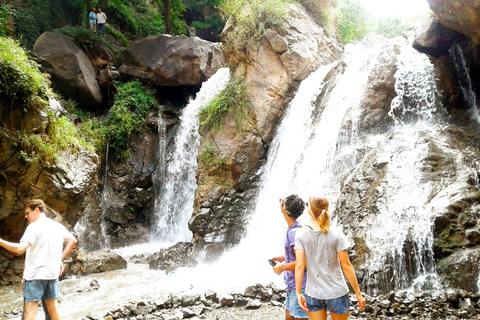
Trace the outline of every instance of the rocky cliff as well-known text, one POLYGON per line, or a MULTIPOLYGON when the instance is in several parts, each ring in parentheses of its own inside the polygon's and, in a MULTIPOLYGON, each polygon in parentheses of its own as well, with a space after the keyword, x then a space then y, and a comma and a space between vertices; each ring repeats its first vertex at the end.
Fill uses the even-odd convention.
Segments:
MULTIPOLYGON (((256 195, 256 185, 258 178, 258 171, 261 167, 274 133, 275 127, 299 82, 321 65, 325 65, 339 59, 343 49, 341 45, 324 34, 323 29, 314 22, 302 7, 290 4, 288 16, 285 23, 267 29, 262 40, 240 52, 232 52, 227 58, 233 66, 235 77, 245 77, 247 92, 250 103, 249 118, 243 129, 238 131, 233 117, 228 115, 222 122, 222 130, 215 134, 210 134, 206 131, 202 132, 202 144, 199 154, 209 146, 215 148, 215 157, 222 160, 220 165, 211 166, 200 161, 197 177, 198 185, 193 216, 189 223, 189 228, 193 231, 195 240, 198 244, 213 248, 217 255, 221 252, 220 248, 236 244, 243 236, 247 219, 256 195)), ((228 22, 224 34, 234 31, 228 22)))

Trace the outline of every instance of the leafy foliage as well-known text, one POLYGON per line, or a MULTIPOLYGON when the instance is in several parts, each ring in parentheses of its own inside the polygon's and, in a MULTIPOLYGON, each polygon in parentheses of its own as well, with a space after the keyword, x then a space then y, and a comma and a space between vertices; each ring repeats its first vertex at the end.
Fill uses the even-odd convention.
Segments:
POLYGON ((77 128, 69 119, 63 116, 57 118, 51 113, 49 113, 49 125, 46 134, 35 134, 27 130, 17 131, 15 139, 20 149, 19 158, 28 164, 36 162, 40 162, 44 167, 48 168, 58 161, 57 155, 59 151, 66 150, 77 151, 83 148, 93 151, 93 146, 80 138, 77 128))
MULTIPOLYGON (((78 27, 68 26, 54 31, 64 34, 70 38, 89 56, 93 55, 98 57, 99 53, 93 54, 98 47, 99 44, 103 44, 111 50, 116 57, 120 57, 121 49, 116 46, 106 38, 97 33, 91 32, 93 31, 84 27, 78 27)), ((122 45, 126 43, 122 42, 125 41, 128 46, 128 41, 121 34, 117 35, 121 40, 122 45)), ((110 33, 109 28, 105 28, 110 34, 114 30, 110 28, 112 30, 110 33)))
POLYGON ((287 5, 292 1, 286 0, 225 0, 220 7, 223 19, 231 21, 233 30, 227 34, 225 41, 226 48, 236 51, 241 51, 250 44, 256 42, 263 37, 265 31, 267 27, 278 25, 285 20, 288 10, 287 5))
POLYGON ((110 147, 112 153, 118 158, 124 160, 129 157, 131 145, 131 138, 134 133, 139 132, 145 127, 145 120, 150 109, 159 108, 152 95, 137 81, 133 81, 123 84, 116 82, 117 90, 114 104, 110 111, 106 121, 102 125, 102 133, 110 147))
POLYGON ((384 36, 390 38, 400 35, 403 30, 406 26, 406 23, 397 17, 390 17, 377 19, 372 16, 360 5, 359 0, 337 0, 337 9, 336 13, 338 17, 338 27, 342 41, 345 44, 362 40, 368 33, 373 32, 384 36))
POLYGON ((234 118, 238 129, 242 128, 243 121, 247 118, 248 114, 249 102, 246 90, 246 84, 244 78, 233 78, 227 85, 223 91, 204 108, 200 111, 200 126, 203 128, 209 128, 211 133, 221 130, 221 123, 226 114, 231 114, 234 118))
POLYGON ((2 4, 1 6, 0 4, 0 36, 9 36, 13 35, 14 28, 13 25, 12 8, 11 6, 6 4, 2 4))
POLYGON ((127 0, 110 0, 108 6, 105 10, 108 17, 109 24, 113 24, 129 39, 130 39, 163 33, 165 32, 165 26, 161 16, 158 10, 158 6, 155 2, 151 5, 144 1, 135 0, 131 1, 127 0))
POLYGON ((21 103, 28 102, 35 96, 44 97, 46 93, 46 87, 44 81, 44 77, 40 72, 36 63, 32 61, 25 51, 20 46, 18 42, 10 38, 0 37, 0 104, 21 103))

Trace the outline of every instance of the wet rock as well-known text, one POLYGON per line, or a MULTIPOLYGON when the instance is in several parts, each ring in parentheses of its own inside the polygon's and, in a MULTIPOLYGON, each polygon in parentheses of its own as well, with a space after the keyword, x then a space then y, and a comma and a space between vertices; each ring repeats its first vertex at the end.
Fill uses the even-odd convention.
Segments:
POLYGON ((192 267, 196 266, 198 262, 193 258, 194 254, 194 249, 195 247, 193 243, 185 242, 180 242, 169 248, 160 250, 160 252, 155 254, 151 257, 149 261, 149 265, 150 269, 157 269, 164 270, 168 273, 180 267, 192 267))
POLYGON ((65 275, 68 276, 70 275, 99 273, 102 272, 122 269, 126 269, 128 264, 126 260, 116 253, 107 249, 91 252, 85 252, 80 250, 76 250, 72 252, 68 261, 68 268, 66 268, 65 275))
POLYGON ((235 300, 233 296, 231 295, 224 295, 220 300, 221 306, 226 307, 230 307, 234 306, 235 302, 235 300))
POLYGON ((251 300, 250 299, 245 307, 247 309, 257 309, 261 307, 262 305, 263 304, 259 301, 254 299, 251 300))
POLYGON ((480 14, 479 5, 476 1, 468 2, 460 0, 427 0, 431 9, 435 14, 441 24, 448 28, 455 30, 466 35, 477 42, 480 37, 480 14))
POLYGON ((436 17, 432 16, 428 16, 422 20, 420 25, 416 29, 415 39, 412 45, 414 48, 423 53, 429 54, 438 57, 444 55, 448 55, 448 50, 454 42, 455 39, 459 37, 458 33, 452 30, 447 28, 440 23, 436 17))

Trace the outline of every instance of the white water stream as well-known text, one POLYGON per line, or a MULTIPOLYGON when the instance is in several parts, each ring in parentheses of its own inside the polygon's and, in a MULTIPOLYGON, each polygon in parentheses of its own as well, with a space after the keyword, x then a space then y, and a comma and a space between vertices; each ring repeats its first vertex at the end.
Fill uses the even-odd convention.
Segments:
POLYGON ((197 155, 200 143, 198 115, 201 110, 216 96, 224 89, 230 79, 230 72, 228 68, 221 68, 210 79, 203 84, 195 99, 189 102, 184 109, 180 118, 180 123, 175 140, 175 148, 168 161, 164 183, 155 201, 155 211, 157 219, 152 241, 171 244, 182 241, 190 241, 192 235, 188 229, 187 224, 193 212, 193 206, 196 187, 197 155))

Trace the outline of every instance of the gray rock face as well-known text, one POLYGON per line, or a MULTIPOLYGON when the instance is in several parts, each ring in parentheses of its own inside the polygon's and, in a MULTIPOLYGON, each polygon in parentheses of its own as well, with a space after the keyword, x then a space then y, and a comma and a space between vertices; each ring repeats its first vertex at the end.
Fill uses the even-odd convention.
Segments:
POLYGON ((466 35, 467 36, 477 42, 480 38, 480 3, 477 1, 451 0, 427 0, 428 4, 439 20, 441 24, 450 29, 455 30, 466 35))
POLYGON ((65 269, 64 273, 66 276, 71 275, 83 275, 103 272, 122 269, 127 269, 127 261, 117 254, 109 250, 100 250, 92 252, 78 251, 74 251, 69 258, 65 260, 65 269))
POLYGON ((120 69, 122 79, 137 78, 144 82, 159 86, 200 86, 200 84, 214 74, 217 69, 226 65, 221 47, 221 43, 214 43, 203 40, 197 37, 159 35, 157 36, 151 36, 133 42, 127 49, 122 52, 121 57, 123 64, 120 69))
POLYGON ((101 177, 101 183, 98 188, 95 199, 91 199, 91 205, 85 208, 78 224, 78 229, 84 230, 81 234, 81 247, 90 250, 99 250, 108 244, 113 248, 126 246, 134 244, 147 242, 150 232, 150 227, 154 218, 154 203, 155 193, 153 180, 159 163, 158 156, 159 145, 158 124, 158 114, 151 113, 147 122, 149 130, 137 134, 132 142, 136 147, 131 153, 130 158, 125 161, 120 161, 110 158, 104 167, 101 177))
MULTIPOLYGON (((434 260, 438 261, 438 271, 445 283, 469 290, 474 290, 472 279, 478 279, 479 261, 471 256, 478 251, 477 238, 472 236, 470 241, 464 236, 468 232, 473 235, 478 228, 477 222, 480 217, 477 213, 480 202, 477 187, 479 183, 472 178, 478 175, 477 165, 470 164, 480 156, 478 152, 465 154, 462 150, 475 150, 479 142, 478 138, 467 138, 466 132, 452 125, 447 130, 431 132, 421 132, 416 143, 425 147, 426 152, 422 158, 415 161, 418 171, 416 180, 419 184, 417 194, 421 194, 425 190, 430 190, 425 205, 431 212, 421 212, 432 216, 427 220, 434 219, 433 234, 433 250, 418 242, 413 230, 407 230, 410 234, 405 240, 400 251, 392 250, 391 254, 385 255, 381 269, 377 273, 371 268, 367 273, 364 269, 367 259, 371 259, 379 249, 368 246, 372 243, 370 230, 376 228, 376 223, 386 222, 380 217, 385 210, 385 196, 391 188, 395 188, 394 182, 390 181, 391 173, 405 155, 405 148, 399 140, 403 137, 396 135, 389 135, 385 141, 371 151, 357 167, 344 184, 336 209, 339 221, 354 240, 355 261, 364 287, 385 292, 394 289, 395 265, 402 264, 402 274, 397 286, 406 279, 415 279, 420 273, 434 271, 434 260), (468 268, 452 275, 461 259, 468 260, 468 268), (398 145, 393 150, 387 145, 398 145), (420 265, 425 269, 421 270, 420 265)), ((396 223, 399 229, 403 219, 410 219, 410 215, 418 216, 413 212, 405 212, 405 216, 396 223)))
POLYGON ((430 16, 421 20, 421 25, 416 30, 416 36, 412 46, 419 51, 425 53, 438 57, 444 55, 448 55, 448 51, 455 39, 459 37, 458 33, 443 26, 435 17, 430 16))
POLYGON ((64 96, 75 100, 85 107, 91 107, 100 104, 102 100, 102 96, 99 85, 96 79, 96 72, 91 62, 86 55, 74 42, 64 35, 53 32, 44 32, 36 41, 32 52, 37 56, 41 65, 51 76, 53 87, 57 90, 64 96))

